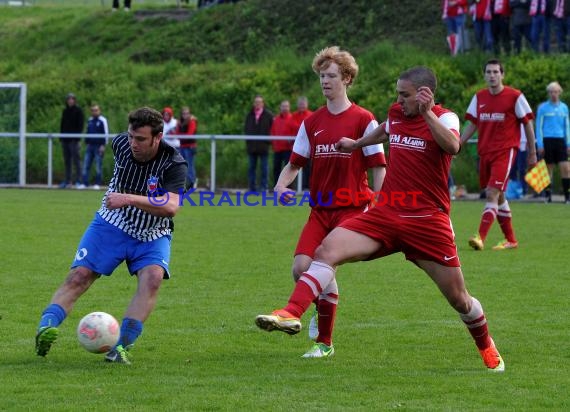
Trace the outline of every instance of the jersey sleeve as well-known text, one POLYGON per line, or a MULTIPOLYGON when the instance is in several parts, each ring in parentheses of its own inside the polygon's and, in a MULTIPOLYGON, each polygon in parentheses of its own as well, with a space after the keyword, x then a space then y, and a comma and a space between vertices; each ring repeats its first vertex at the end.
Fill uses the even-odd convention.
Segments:
POLYGON ((289 162, 299 167, 304 167, 307 163, 310 158, 311 151, 311 147, 308 136, 305 126, 305 122, 303 121, 297 133, 294 144, 292 153, 289 162))
MULTIPOLYGON (((366 167, 369 168, 386 166, 386 161, 382 144, 375 144, 373 145, 365 146, 361 149, 363 153, 365 160, 366 167)), ((379 126, 377 121, 374 118, 367 126, 363 135, 367 135, 377 128, 379 126)))
POLYGON ((465 115, 465 119, 470 121, 475 124, 479 123, 478 122, 477 107, 477 95, 474 95, 467 109, 467 111, 465 115))
POLYGON ((439 118, 443 125, 454 133, 455 136, 459 139, 460 134, 459 132, 460 128, 460 124, 458 116, 455 113, 451 112, 447 112, 442 114, 439 118))
POLYGON ((178 193, 180 189, 184 189, 185 182, 188 164, 184 161, 176 161, 164 171, 163 182, 163 188, 168 192, 174 193, 178 193))
POLYGON ((518 97, 515 104, 515 111, 517 118, 521 120, 522 123, 526 124, 530 120, 534 119, 534 115, 530 106, 525 96, 521 93, 518 97))

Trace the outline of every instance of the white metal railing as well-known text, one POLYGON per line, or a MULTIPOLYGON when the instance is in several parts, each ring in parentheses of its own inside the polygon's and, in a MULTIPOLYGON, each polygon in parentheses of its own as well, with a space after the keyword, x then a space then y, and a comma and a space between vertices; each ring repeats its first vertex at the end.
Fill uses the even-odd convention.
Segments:
MULTIPOLYGON (((216 142, 219 140, 294 140, 295 136, 261 136, 239 135, 219 135, 213 134, 211 135, 171 135, 168 137, 174 137, 181 140, 191 139, 202 140, 210 140, 210 147, 211 151, 210 158, 210 191, 214 192, 216 189, 216 142)), ((116 136, 116 134, 73 134, 51 133, 25 133, 25 137, 33 139, 47 139, 48 148, 47 159, 48 166, 47 177, 47 183, 48 187, 53 187, 53 140, 60 138, 108 138, 116 136)), ((21 133, 0 133, 0 138, 21 138, 21 133)), ((297 191, 302 193, 302 168, 297 179, 297 191)), ((24 152, 20 151, 20 162, 25 172, 25 142, 24 144, 24 152)), ((25 173, 22 180, 21 178, 18 186, 26 186, 25 173)))

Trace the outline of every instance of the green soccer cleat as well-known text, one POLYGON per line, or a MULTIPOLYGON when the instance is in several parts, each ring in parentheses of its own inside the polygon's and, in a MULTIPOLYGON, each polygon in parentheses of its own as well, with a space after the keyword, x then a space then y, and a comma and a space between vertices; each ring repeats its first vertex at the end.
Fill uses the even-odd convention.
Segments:
POLYGON ((302 327, 301 323, 299 318, 295 317, 285 310, 282 309, 274 311, 269 315, 258 315, 255 320, 256 325, 260 328, 269 332, 276 330, 282 331, 291 335, 299 333, 302 327))
POLYGON ((332 357, 335 353, 333 345, 329 346, 320 342, 316 342, 301 358, 323 358, 332 357))
POLYGON ((58 337, 58 330, 56 327, 48 326, 44 326, 38 330, 35 340, 35 349, 38 356, 45 357, 49 351, 52 345, 58 337))
POLYGON ((484 243, 479 234, 476 234, 470 238, 468 243, 470 244, 468 245, 474 249, 479 251, 484 249, 484 243))
POLYGON ((492 250, 497 251, 503 250, 514 249, 518 248, 518 242, 509 242, 509 241, 505 239, 497 243, 498 244, 494 246, 493 245, 492 250))
POLYGON ((110 362, 119 363, 130 365, 131 364, 130 359, 131 355, 129 351, 132 345, 130 345, 125 348, 121 345, 118 346, 106 354, 105 359, 106 362, 110 362))

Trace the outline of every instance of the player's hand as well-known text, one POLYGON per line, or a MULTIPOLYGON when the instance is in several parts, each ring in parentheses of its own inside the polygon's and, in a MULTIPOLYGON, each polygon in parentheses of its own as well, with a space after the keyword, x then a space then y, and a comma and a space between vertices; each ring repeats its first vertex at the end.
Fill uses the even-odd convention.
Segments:
POLYGON ((335 145, 336 150, 340 152, 346 153, 350 153, 356 149, 356 141, 352 139, 346 137, 342 137, 335 145))
POLYGON ((295 196, 295 191, 287 187, 279 185, 280 186, 275 186, 274 190, 277 194, 277 198, 280 203, 284 205, 290 203, 295 196))
POLYGON ((431 110, 431 108, 435 105, 433 92, 426 86, 422 86, 417 89, 416 100, 419 105, 419 111, 421 115, 431 110))
POLYGON ((106 207, 111 210, 121 208, 129 205, 129 194, 110 192, 112 193, 107 194, 106 201, 106 207))
POLYGON ((99 155, 102 156, 103 156, 105 149, 105 145, 100 145, 98 149, 99 155))
POLYGON ((537 163, 537 155, 535 151, 529 151, 528 155, 527 156, 527 163, 530 169, 531 168, 537 163))

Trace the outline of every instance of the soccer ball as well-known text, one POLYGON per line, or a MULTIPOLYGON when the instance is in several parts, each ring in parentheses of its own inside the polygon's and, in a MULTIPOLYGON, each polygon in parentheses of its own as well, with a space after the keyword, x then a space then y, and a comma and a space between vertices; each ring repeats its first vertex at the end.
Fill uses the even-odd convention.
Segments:
POLYGON ((93 312, 82 318, 77 327, 77 334, 79 342, 83 348, 92 353, 105 353, 109 351, 115 346, 119 339, 120 335, 120 329, 118 321, 110 314, 103 312, 93 312))

